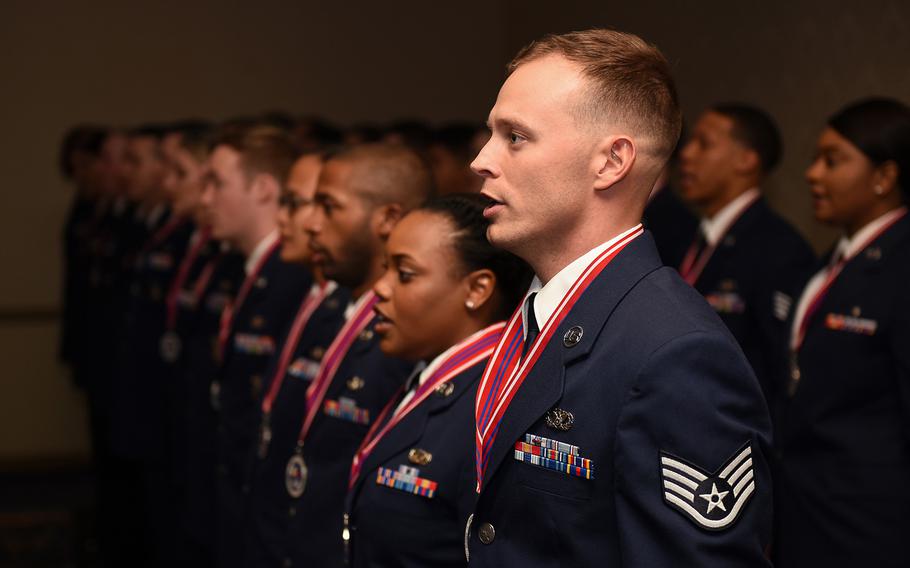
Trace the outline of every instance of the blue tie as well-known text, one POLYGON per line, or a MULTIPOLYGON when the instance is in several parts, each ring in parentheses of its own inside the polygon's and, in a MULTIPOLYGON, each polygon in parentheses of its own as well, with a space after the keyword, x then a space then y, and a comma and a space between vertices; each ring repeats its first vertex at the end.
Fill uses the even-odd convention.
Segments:
POLYGON ((526 314, 527 312, 526 327, 527 332, 522 349, 521 359, 524 359, 531 345, 539 334, 539 328, 534 309, 534 300, 537 293, 536 291, 528 296, 526 303, 526 314))

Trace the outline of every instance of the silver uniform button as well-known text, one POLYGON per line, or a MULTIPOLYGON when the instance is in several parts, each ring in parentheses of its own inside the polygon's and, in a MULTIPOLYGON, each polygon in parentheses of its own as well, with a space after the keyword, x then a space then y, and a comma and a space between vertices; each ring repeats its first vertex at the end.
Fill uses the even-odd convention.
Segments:
POLYGON ((478 531, 478 535, 479 539, 483 544, 488 545, 494 541, 495 537, 495 529, 492 524, 488 523, 484 523, 480 525, 478 531))

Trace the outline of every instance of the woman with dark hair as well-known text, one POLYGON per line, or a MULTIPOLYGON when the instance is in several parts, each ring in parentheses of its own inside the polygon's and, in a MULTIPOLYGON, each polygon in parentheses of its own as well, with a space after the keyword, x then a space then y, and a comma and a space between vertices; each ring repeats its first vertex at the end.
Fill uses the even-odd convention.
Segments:
POLYGON ((386 250, 388 270, 373 289, 380 299, 375 309, 381 319, 374 330, 381 335, 381 349, 387 354, 424 363, 378 417, 353 460, 346 511, 348 549, 352 566, 464 566, 463 530, 474 501, 474 403, 478 381, 511 313, 519 306, 531 280, 530 269, 515 256, 491 246, 486 239, 487 222, 483 216, 484 201, 477 196, 451 195, 430 202, 407 215, 391 233, 386 250))
POLYGON ((910 552, 905 543, 910 534, 910 294, 910 222, 906 205, 910 188, 910 108, 892 99, 871 99, 852 104, 831 118, 819 138, 817 156, 806 173, 817 219, 844 232, 819 272, 809 281, 797 305, 792 326, 790 378, 777 427, 779 470, 776 486, 778 531, 775 546, 778 566, 877 566, 910 566, 910 552))

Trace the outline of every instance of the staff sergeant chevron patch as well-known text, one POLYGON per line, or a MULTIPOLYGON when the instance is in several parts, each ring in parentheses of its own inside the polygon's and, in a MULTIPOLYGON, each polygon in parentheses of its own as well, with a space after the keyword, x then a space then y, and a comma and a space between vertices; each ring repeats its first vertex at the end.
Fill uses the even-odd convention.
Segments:
POLYGON ((713 473, 709 473, 692 463, 662 451, 660 457, 661 473, 664 501, 671 507, 676 509, 698 526, 707 530, 718 531, 726 529, 733 525, 744 509, 755 490, 751 443, 747 442, 724 464, 713 473))

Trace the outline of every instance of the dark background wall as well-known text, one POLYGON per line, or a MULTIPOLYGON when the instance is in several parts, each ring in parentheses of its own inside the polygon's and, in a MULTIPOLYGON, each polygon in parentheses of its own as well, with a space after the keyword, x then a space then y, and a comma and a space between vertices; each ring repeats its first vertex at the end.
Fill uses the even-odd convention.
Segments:
POLYGON ((594 26, 607 26, 637 33, 664 50, 674 69, 686 119, 692 123, 703 108, 717 101, 743 101, 763 107, 777 119, 784 139, 785 155, 781 164, 764 188, 773 206, 799 228, 819 250, 829 245, 836 235, 814 223, 803 173, 813 155, 815 140, 827 117, 851 100, 872 95, 889 95, 910 103, 910 4, 904 0, 812 0, 744 2, 705 0, 682 2, 643 0, 632 2, 561 2, 558 9, 528 7, 527 2, 508 0, 504 20, 508 21, 507 53, 549 31, 565 31, 594 26))
POLYGON ((787 146, 785 161, 766 187, 772 203, 821 248, 834 237, 812 223, 802 172, 812 154, 813 141, 826 116, 849 100, 871 94, 887 94, 910 101, 910 3, 900 0, 733 3, 714 0, 695 2, 541 2, 509 0, 432 3, 418 1, 325 3, 261 0, 256 3, 231 1, 39 3, 15 0, 5 3, 0 26, 0 117, 3 123, 0 162, 0 456, 0 461, 78 455, 86 452, 81 398, 55 360, 59 287, 59 232, 70 194, 55 170, 56 146, 66 128, 83 120, 123 125, 193 116, 216 119, 274 109, 321 115, 344 124, 412 117, 435 121, 484 118, 494 100, 505 63, 520 46, 543 33, 605 25, 635 32, 660 46, 673 64, 687 117, 692 120, 705 105, 718 100, 742 100, 762 105, 778 118, 787 146))
POLYGON ((482 116, 493 100, 502 69, 502 25, 496 11, 481 18, 486 3, 474 1, 445 4, 411 1, 392 4, 359 2, 336 3, 268 0, 255 2, 199 1, 124 2, 113 0, 86 2, 31 2, 17 0, 5 3, 0 26, 2 149, 0 156, 0 416, 0 460, 85 453, 86 446, 81 396, 69 384, 65 370, 56 363, 57 320, 52 316, 59 303, 59 234, 70 195, 55 168, 57 143, 68 126, 85 121, 124 125, 192 116, 215 119, 276 109, 318 114, 345 124, 361 120, 386 121, 406 115, 434 121, 482 116))

